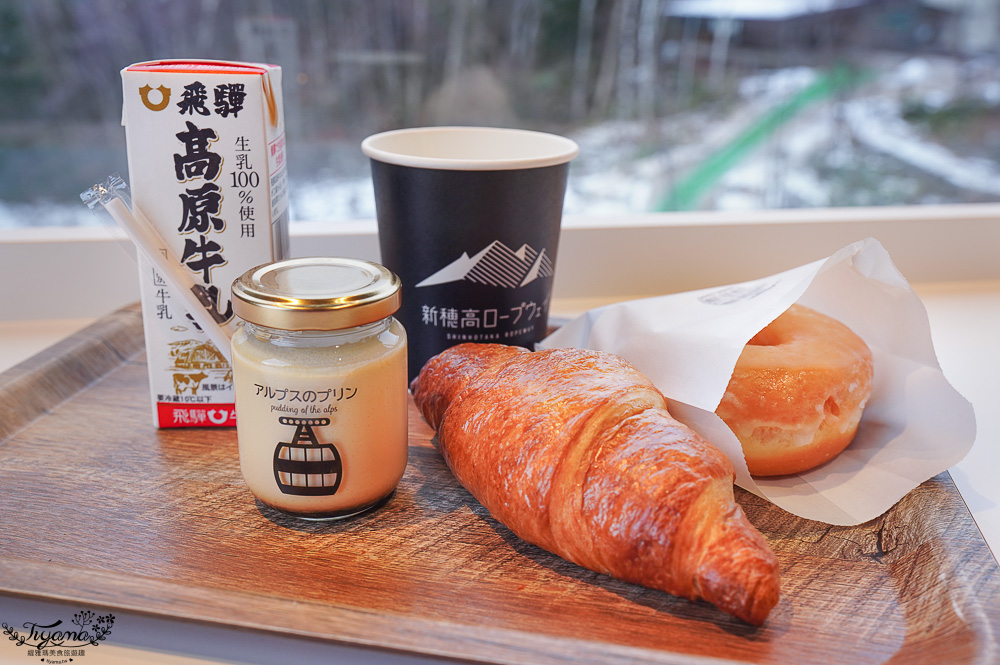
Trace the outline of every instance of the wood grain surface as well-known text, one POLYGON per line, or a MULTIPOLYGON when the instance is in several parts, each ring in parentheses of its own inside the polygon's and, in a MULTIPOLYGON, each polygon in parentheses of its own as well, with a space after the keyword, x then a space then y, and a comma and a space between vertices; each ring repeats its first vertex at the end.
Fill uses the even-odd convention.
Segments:
POLYGON ((410 463, 400 486, 387 505, 373 513, 341 523, 306 522, 283 516, 255 501, 241 480, 234 429, 155 430, 152 426, 138 310, 128 307, 0 376, 0 592, 327 640, 346 644, 493 663, 992 663, 1000 661, 1000 570, 947 473, 925 482, 882 517, 859 527, 834 527, 797 518, 737 488, 737 498, 781 561, 782 598, 763 628, 752 628, 704 603, 692 603, 593 573, 516 539, 459 486, 433 446, 432 433, 410 403, 410 463))

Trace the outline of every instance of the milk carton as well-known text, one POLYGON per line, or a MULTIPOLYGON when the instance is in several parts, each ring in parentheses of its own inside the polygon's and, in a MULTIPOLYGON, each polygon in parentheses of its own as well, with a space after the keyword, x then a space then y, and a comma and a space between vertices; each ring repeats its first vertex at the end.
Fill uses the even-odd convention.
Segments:
MULTIPOLYGON (((245 270, 287 255, 287 180, 281 74, 278 66, 239 62, 166 60, 134 64, 121 71, 124 97, 123 120, 126 133, 132 206, 148 218, 185 271, 195 278, 197 296, 213 319, 231 331, 237 322, 232 310, 230 286, 245 270)), ((158 427, 233 426, 236 419, 231 367, 160 275, 140 256, 140 289, 154 424, 158 427)))

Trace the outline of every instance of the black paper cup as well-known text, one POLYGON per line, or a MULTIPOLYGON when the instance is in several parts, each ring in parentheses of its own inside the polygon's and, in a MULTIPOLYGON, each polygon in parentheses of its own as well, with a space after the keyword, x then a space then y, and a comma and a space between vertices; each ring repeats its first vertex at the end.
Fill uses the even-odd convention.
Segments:
POLYGON ((528 347, 545 338, 569 163, 578 154, 578 146, 567 138, 545 133, 511 129, 468 127, 434 127, 397 130, 374 135, 362 141, 362 150, 371 160, 382 263, 402 280, 402 306, 396 315, 408 332, 410 378, 414 378, 428 359, 449 347, 464 342, 499 343, 528 347))

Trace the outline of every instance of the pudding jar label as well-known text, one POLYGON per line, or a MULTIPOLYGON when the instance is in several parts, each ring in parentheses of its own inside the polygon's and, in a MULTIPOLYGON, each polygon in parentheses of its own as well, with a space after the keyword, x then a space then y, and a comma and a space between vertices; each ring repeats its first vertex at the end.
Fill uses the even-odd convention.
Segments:
MULTIPOLYGON (((379 502, 391 493, 405 469, 407 454, 405 365, 389 357, 340 376, 319 372, 311 378, 304 368, 270 368, 263 364, 243 362, 239 350, 235 356, 237 402, 240 406, 237 422, 241 467, 249 488, 264 503, 289 513, 321 515, 358 512, 379 502)), ((389 356, 405 354, 405 346, 392 351, 389 356)))

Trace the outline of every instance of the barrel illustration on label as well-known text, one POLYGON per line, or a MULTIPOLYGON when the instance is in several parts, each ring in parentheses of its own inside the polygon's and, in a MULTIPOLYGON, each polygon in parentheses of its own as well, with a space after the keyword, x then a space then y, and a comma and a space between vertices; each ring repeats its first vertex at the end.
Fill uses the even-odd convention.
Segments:
POLYGON ((281 493, 302 496, 333 496, 339 489, 342 478, 342 459, 336 447, 330 443, 320 444, 313 428, 330 425, 330 420, 326 418, 305 418, 279 417, 278 422, 283 425, 294 426, 295 430, 291 442, 279 442, 274 453, 274 476, 281 493))

